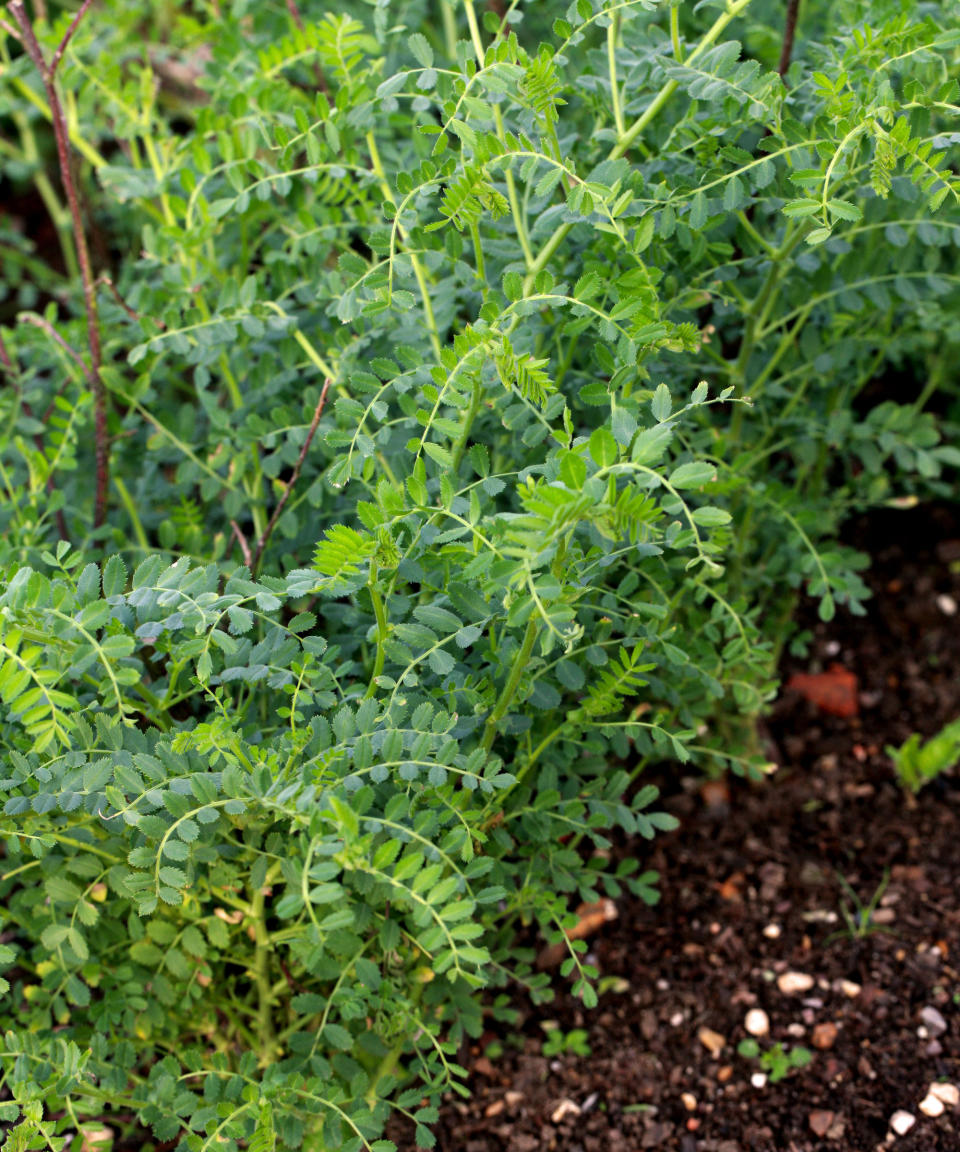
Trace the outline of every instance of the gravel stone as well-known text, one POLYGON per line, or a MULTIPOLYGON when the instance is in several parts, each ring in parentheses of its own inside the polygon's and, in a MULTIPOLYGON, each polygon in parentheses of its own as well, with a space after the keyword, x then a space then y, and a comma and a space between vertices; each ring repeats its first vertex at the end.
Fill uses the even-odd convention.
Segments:
POLYGON ((758 1008, 750 1010, 746 1015, 744 1022, 744 1026, 747 1032, 756 1037, 766 1036, 770 1030, 770 1021, 766 1012, 758 1008))
POLYGON ((890 1127, 897 1135, 904 1136, 915 1125, 916 1121, 915 1116, 904 1110, 898 1110, 890 1117, 890 1127))

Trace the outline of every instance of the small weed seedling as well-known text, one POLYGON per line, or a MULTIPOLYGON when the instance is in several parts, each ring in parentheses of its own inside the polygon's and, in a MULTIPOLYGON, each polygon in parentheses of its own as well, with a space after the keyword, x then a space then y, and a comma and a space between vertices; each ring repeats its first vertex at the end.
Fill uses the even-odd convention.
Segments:
POLYGON ((739 1055, 747 1059, 758 1059, 760 1067, 768 1076, 771 1083, 776 1083, 785 1078, 791 1071, 810 1065, 814 1054, 806 1047, 798 1045, 786 1050, 779 1041, 764 1051, 754 1038, 746 1038, 739 1043, 737 1050, 739 1055))
POLYGON ((849 882, 838 872, 838 879, 849 901, 844 901, 839 910, 846 926, 831 934, 824 942, 826 946, 842 938, 860 941, 877 932, 890 932, 890 929, 875 922, 874 916, 889 882, 890 876, 889 871, 885 871, 884 875, 868 902, 864 904, 849 882))
POLYGON ((918 793, 924 786, 943 773, 948 771, 960 763, 960 718, 946 726, 923 745, 920 735, 914 732, 898 750, 889 746, 884 750, 892 759, 897 776, 902 786, 914 794, 918 793))
POLYGON ((591 1053, 591 1048, 588 1042, 588 1033, 582 1029, 574 1029, 566 1033, 554 1024, 547 1029, 548 1035, 542 1047, 542 1055, 549 1057, 565 1055, 571 1053, 584 1058, 589 1057, 591 1053))

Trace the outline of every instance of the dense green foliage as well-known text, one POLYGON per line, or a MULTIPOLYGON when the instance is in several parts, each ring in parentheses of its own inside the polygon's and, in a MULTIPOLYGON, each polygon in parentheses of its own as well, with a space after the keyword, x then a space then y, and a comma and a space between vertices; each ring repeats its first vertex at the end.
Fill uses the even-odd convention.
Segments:
MULTIPOLYGON (((611 829, 648 838, 672 824, 637 778, 651 760, 695 759, 709 770, 763 771, 751 726, 768 700, 797 594, 861 611, 863 559, 835 541, 851 509, 950 490, 960 453, 944 442, 959 328, 960 179, 950 167, 960 54, 957 0, 813 0, 803 6, 791 66, 780 78, 784 5, 768 0, 579 0, 572 4, 364 0, 331 4, 102 1, 84 12, 54 70, 71 12, 34 23, 13 3, 0 26, 0 170, 5 194, 42 203, 53 227, 42 244, 0 219, 0 483, 0 696, 3 996, 0 1112, 11 1149, 55 1148, 84 1121, 144 1126, 189 1148, 376 1148, 391 1107, 415 1116, 425 1146, 437 1094, 460 1078, 459 1045, 508 1010, 494 991, 512 980, 547 998, 549 980, 534 968, 535 932, 561 942, 576 903, 631 890, 655 901, 655 874, 608 861, 611 829), (75 201, 55 147, 58 93, 75 158, 75 201)), ((576 941, 561 972, 592 1005, 597 977, 576 941)))

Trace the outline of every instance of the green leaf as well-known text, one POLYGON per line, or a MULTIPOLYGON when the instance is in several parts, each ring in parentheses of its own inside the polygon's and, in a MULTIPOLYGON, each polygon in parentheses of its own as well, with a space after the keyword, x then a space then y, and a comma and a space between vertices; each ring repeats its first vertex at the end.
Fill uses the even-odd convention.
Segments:
POLYGON ((599 427, 591 434, 589 442, 590 455, 599 468, 607 468, 616 463, 619 457, 619 448, 615 439, 611 432, 604 427, 599 427))
POLYGON ((662 459, 673 437, 673 430, 669 425, 664 424, 657 427, 641 431, 634 440, 631 452, 631 459, 634 463, 649 466, 662 459))
POLYGON ((703 506, 692 511, 694 521, 700 526, 707 527, 718 527, 730 523, 732 518, 729 512, 724 509, 712 506, 703 506))
POLYGON ((327 801, 339 827, 349 838, 356 837, 359 833, 359 822, 356 812, 335 794, 328 795, 327 801))
POLYGON ((274 1124, 273 1109, 268 1100, 261 1104, 256 1126, 253 1134, 247 1144, 247 1152, 275 1152, 277 1141, 274 1124))
POLYGON ((451 469, 453 466, 453 457, 449 450, 445 449, 430 441, 426 441, 423 445, 424 452, 433 460, 445 469, 451 469))
POLYGON ((679 489, 701 487, 716 479, 716 470, 713 465, 705 461, 691 461, 680 465, 670 473, 669 481, 672 486, 679 489))
POLYGON ((671 413, 672 407, 672 402, 669 389, 663 382, 656 389, 651 405, 651 409, 654 417, 657 421, 662 423, 668 419, 671 413))
POLYGON ((103 567, 102 582, 103 596, 108 599, 113 596, 122 595, 125 589, 127 580, 127 569, 121 557, 116 555, 110 557, 105 563, 103 567))
POLYGON ((847 221, 856 222, 862 219, 863 214, 861 209, 856 205, 845 201, 833 199, 827 201, 827 210, 831 217, 838 218, 847 221))
POLYGON ((802 218, 815 215, 822 209, 821 201, 811 198, 800 198, 789 201, 783 206, 782 211, 785 216, 793 218, 802 218))
POLYGON ((414 33, 408 37, 407 43, 410 50, 413 55, 420 64, 426 68, 432 68, 434 61, 434 54, 430 44, 426 37, 420 33, 414 33))
POLYGON ((691 201, 688 217, 688 222, 691 228, 697 231, 702 230, 707 220, 707 201, 702 191, 698 191, 694 196, 691 201))

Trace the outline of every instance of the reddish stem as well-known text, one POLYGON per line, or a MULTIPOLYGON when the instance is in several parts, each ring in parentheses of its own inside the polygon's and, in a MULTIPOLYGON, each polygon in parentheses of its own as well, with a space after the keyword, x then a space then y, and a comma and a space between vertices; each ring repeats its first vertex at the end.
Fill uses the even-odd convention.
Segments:
POLYGON ((92 270, 84 225, 79 192, 74 175, 68 128, 56 85, 56 73, 67 46, 94 0, 84 0, 58 46, 48 65, 21 0, 12 0, 7 9, 19 27, 24 48, 41 77, 50 109, 61 177, 73 224, 73 239, 82 282, 88 342, 91 362, 88 376, 94 396, 96 481, 93 528, 99 528, 105 519, 109 485, 109 435, 107 421, 107 393, 101 375, 102 359, 95 280, 92 270))
POLYGON ((260 563, 262 556, 276 524, 298 480, 302 466, 308 452, 325 406, 331 382, 328 377, 324 383, 306 438, 289 480, 256 547, 251 572, 255 575, 260 563))
MULTIPOLYGON (((138 323, 141 319, 140 315, 126 302, 119 292, 110 276, 104 273, 100 275, 97 284, 106 287, 112 295, 118 306, 122 308, 131 319, 138 323)), ((166 324, 161 320, 155 318, 154 323, 162 330, 166 329, 166 324)))
POLYGON ((788 0, 781 54, 777 70, 782 79, 790 66, 800 5, 800 0, 788 0))

